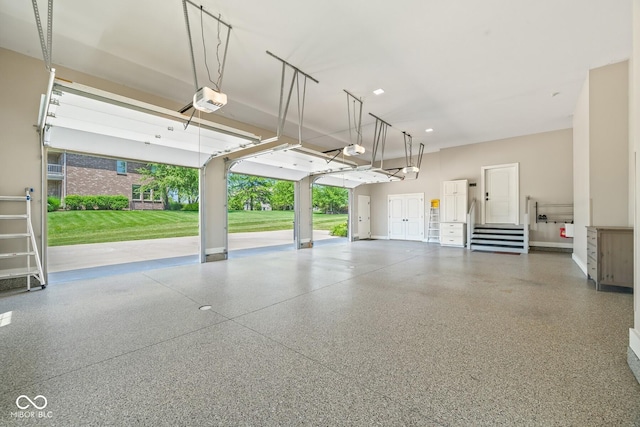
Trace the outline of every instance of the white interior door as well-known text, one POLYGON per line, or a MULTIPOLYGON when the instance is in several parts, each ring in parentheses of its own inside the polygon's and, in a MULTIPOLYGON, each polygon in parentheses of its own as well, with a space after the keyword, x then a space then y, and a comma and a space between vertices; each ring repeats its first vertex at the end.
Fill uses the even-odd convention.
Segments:
POLYGON ((424 195, 419 193, 414 194, 405 194, 389 196, 389 239, 406 240, 423 240, 424 236, 424 195))
POLYGON ((359 239, 368 239, 371 237, 370 224, 370 196, 358 195, 358 233, 359 239))
POLYGON ((424 208, 423 197, 420 195, 407 195, 405 202, 406 209, 405 210, 405 240, 415 240, 419 241, 423 240, 424 234, 424 208))
POLYGON ((519 182, 517 163, 512 165, 507 165, 484 167, 484 203, 485 223, 494 224, 519 224, 518 190, 519 182))
POLYGON ((404 198, 401 196, 389 196, 389 239, 399 239, 403 240, 405 237, 405 233, 404 198))

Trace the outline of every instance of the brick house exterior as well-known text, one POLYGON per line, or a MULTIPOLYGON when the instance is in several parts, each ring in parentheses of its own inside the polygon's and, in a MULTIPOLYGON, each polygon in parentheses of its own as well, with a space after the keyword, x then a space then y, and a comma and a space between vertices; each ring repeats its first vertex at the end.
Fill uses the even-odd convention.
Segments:
POLYGON ((154 195, 148 192, 145 194, 135 191, 135 187, 140 185, 143 176, 137 171, 147 166, 143 163, 69 153, 50 153, 48 159, 48 195, 58 196, 62 199, 68 195, 124 195, 130 200, 130 209, 140 210, 147 209, 164 209, 162 200, 152 200, 154 195))

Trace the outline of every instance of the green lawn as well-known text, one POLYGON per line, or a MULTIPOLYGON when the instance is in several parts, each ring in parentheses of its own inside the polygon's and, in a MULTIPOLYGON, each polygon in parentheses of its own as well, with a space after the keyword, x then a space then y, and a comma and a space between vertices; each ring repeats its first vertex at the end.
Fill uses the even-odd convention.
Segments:
MULTIPOLYGON (((198 212, 172 211, 58 211, 48 213, 48 246, 57 246, 79 244, 175 237, 194 236, 198 234, 198 212)), ((232 211, 228 217, 230 233, 282 230, 293 229, 293 211, 232 211)), ((344 222, 348 219, 346 214, 330 215, 314 213, 314 229, 329 230, 335 225, 344 222)))

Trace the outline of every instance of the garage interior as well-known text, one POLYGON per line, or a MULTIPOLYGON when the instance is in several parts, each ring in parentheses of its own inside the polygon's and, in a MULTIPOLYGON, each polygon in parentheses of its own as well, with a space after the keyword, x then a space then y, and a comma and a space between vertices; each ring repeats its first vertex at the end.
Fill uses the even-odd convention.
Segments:
MULTIPOLYGON (((314 5, 285 0, 277 7, 252 0, 240 4, 216 0, 162 2, 4 2, 0 7, 0 196, 22 197, 29 187, 30 222, 42 276, 16 277, 0 278, 0 420, 6 425, 34 422, 58 425, 640 425, 640 301, 636 295, 640 187, 635 163, 640 141, 637 120, 640 97, 640 0, 520 4, 499 1, 452 4, 433 2, 325 2, 314 5), (47 279, 46 171, 48 149, 199 168, 200 172, 199 263, 77 278, 40 287, 47 279), (295 182, 294 249, 229 258, 226 197, 229 171, 295 182), (632 238, 631 281, 616 287, 594 283, 590 252, 593 230, 626 230, 632 238), (338 244, 314 246, 311 196, 313 183, 349 189, 348 239, 338 244), (506 234, 524 236, 520 252, 473 241, 486 226, 501 227, 506 234), (431 240, 434 211, 456 238, 431 240), (499 178, 509 190, 501 209, 487 190, 499 178), (446 189, 452 182, 464 186, 464 204, 446 189), (573 210, 559 218, 553 209, 568 206, 573 210)), ((13 220, 0 222, 0 236, 20 232, 13 220)), ((20 266, 17 260, 0 258, 0 272, 20 266)), ((0 238, 0 254, 16 253, 7 238, 0 238)), ((493 238, 513 247, 516 237, 493 238)))

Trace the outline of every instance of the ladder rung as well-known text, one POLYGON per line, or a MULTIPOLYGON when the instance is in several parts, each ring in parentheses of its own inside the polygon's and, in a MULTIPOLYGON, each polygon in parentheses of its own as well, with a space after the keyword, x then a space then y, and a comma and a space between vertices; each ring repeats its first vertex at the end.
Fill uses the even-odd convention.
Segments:
POLYGON ((24 252, 4 253, 0 253, 0 259, 7 258, 11 258, 23 256, 33 256, 37 254, 33 251, 28 251, 30 252, 24 252))
POLYGON ((23 238, 30 237, 30 234, 28 233, 17 233, 13 234, 0 234, 0 239, 4 239, 23 238))
POLYGON ((28 218, 26 214, 18 214, 14 215, 0 215, 0 220, 7 220, 22 219, 26 219, 28 218))
POLYGON ((22 201, 27 201, 27 196, 0 196, 0 201, 17 201, 15 202, 22 201))
POLYGON ((0 270, 0 278, 22 277, 34 275, 34 276, 38 276, 39 272, 38 268, 34 266, 28 269, 26 268, 20 268, 8 269, 0 270))

